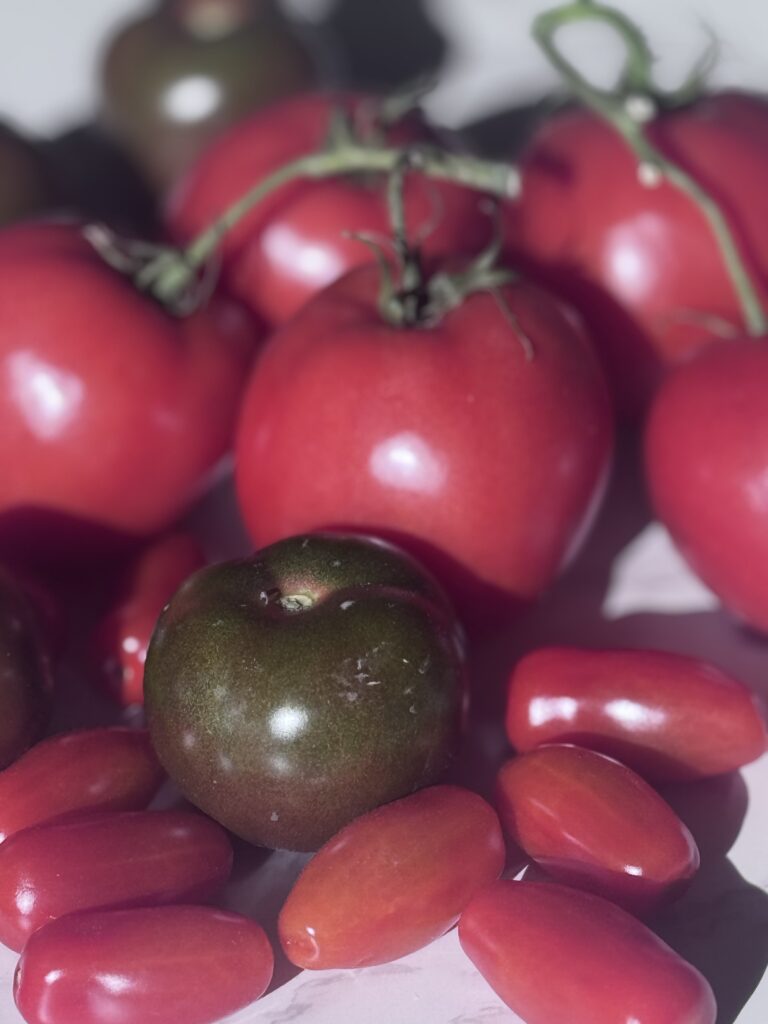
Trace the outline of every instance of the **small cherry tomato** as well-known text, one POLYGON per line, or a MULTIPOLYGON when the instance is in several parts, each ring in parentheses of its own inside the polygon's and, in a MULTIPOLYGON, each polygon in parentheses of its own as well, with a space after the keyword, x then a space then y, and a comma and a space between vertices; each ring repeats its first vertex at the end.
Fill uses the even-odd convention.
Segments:
POLYGON ((763 632, 768 632, 768 402, 768 337, 727 341, 712 346, 669 375, 650 411, 645 441, 646 471, 654 508, 694 569, 731 611, 763 632))
POLYGON ((37 825, 17 833, 0 844, 0 941, 13 949, 21 949, 31 934, 48 922, 74 911, 136 905, 143 905, 205 900, 223 886, 231 872, 232 850, 225 832, 209 818, 183 811, 93 813, 37 825))
POLYGON ((42 158, 34 148, 6 125, 0 123, 0 225, 5 225, 40 212, 53 203, 53 197, 48 172, 42 158))
POLYGON ((52 737, 39 743, 24 754, 10 767, 0 774, 0 843, 15 832, 71 812, 91 810, 131 811, 145 808, 158 789, 163 778, 163 772, 152 749, 147 731, 118 727, 108 727, 69 733, 52 737))
POLYGON ((529 654, 517 664, 510 679, 506 724, 508 738, 520 753, 544 743, 572 743, 615 757, 651 781, 685 781, 733 771, 763 755, 767 746, 766 726, 754 694, 748 688, 707 663, 689 657, 657 651, 633 650, 591 650, 572 648, 545 648, 529 654))
POLYGON ((712 990, 704 977, 638 920, 602 898, 554 883, 499 881, 476 896, 460 919, 459 936, 463 949, 500 998, 529 1024, 715 1024, 717 1009, 712 990))
POLYGON ((224 128, 272 100, 311 86, 316 78, 312 54, 272 0, 162 0, 149 13, 123 27, 109 44, 102 68, 105 124, 133 157, 150 182, 162 190, 174 182, 202 150, 224 128))
POLYGON ((195 571, 205 565, 205 558, 197 540, 187 533, 176 533, 163 538, 147 547, 131 565, 120 584, 118 595, 113 605, 94 631, 91 642, 91 655, 97 677, 102 686, 116 702, 125 707, 143 703, 143 685, 144 667, 148 646, 159 615, 176 590, 195 571))
POLYGON ((136 909, 86 912, 69 915, 45 926, 30 938, 18 963, 14 979, 14 996, 18 1009, 29 1024, 177 1024, 212 1024, 258 999, 268 987, 273 971, 273 952, 262 927, 240 915, 200 906, 170 906, 136 909))
MULTIPOLYGON (((355 267, 370 262, 370 249, 349 235, 361 234, 385 239, 391 236, 386 177, 377 175, 349 175, 329 180, 299 180, 280 188, 250 212, 227 234, 223 246, 223 276, 230 290, 273 326, 286 322, 311 297, 355 267)), ((181 242, 191 239, 262 179, 291 161, 320 150, 330 134, 333 110, 345 111, 358 125, 361 133, 378 135, 391 144, 434 141, 434 134, 415 113, 391 127, 377 125, 377 99, 359 94, 308 94, 276 104, 235 126, 206 152, 171 196, 166 215, 170 232, 181 242)), ((414 173, 405 183, 404 199, 408 234, 428 259, 478 251, 490 237, 490 222, 478 194, 448 182, 432 182, 414 173)))
POLYGON ((682 894, 699 867, 699 852, 691 834, 669 805, 641 778, 630 769, 607 756, 566 744, 541 747, 504 764, 497 779, 497 803, 502 823, 513 841, 555 879, 610 899, 631 912, 646 915, 682 894))
POLYGON ((389 962, 423 947, 452 927, 475 892, 498 878, 504 866, 505 850, 498 819, 492 808, 479 796, 457 786, 431 787, 358 817, 324 845, 307 865, 289 895, 279 917, 279 935, 287 957, 299 967, 313 969, 361 967, 389 962))

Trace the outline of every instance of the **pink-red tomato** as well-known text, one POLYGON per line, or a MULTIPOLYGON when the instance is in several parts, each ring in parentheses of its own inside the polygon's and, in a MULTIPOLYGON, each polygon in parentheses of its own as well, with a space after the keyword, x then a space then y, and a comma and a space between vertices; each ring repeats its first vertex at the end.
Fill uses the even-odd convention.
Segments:
POLYGON ((228 448, 239 396, 255 340, 251 319, 231 302, 217 299, 189 318, 178 320, 136 291, 129 281, 104 263, 73 225, 25 225, 0 232, 0 372, 3 425, 0 440, 0 550, 18 558, 20 546, 39 558, 51 551, 70 558, 77 550, 75 539, 93 544, 99 536, 148 536, 172 522, 198 494, 212 468, 228 448))
MULTIPOLYGON (((697 205, 666 181, 651 187, 642 183, 636 158, 617 132, 594 114, 577 109, 551 119, 540 131, 522 158, 523 189, 520 202, 507 206, 508 242, 584 313, 625 410, 634 413, 646 402, 665 368, 712 341, 713 318, 724 330, 745 328, 739 304, 712 231, 697 205)), ((720 203, 730 223, 747 266, 757 281, 768 282, 768 195, 762 185, 768 171, 768 103, 757 97, 732 92, 703 98, 692 105, 659 114, 645 129, 654 143, 696 179, 720 203)))
POLYGON ((0 844, 0 942, 19 951, 32 933, 48 922, 74 911, 206 900, 224 885, 232 868, 232 849, 225 831, 210 819, 184 811, 130 812, 99 812, 37 825, 17 833, 0 844))
POLYGON ((273 952, 263 929, 256 923, 239 915, 201 906, 172 906, 79 913, 63 917, 34 933, 25 947, 14 976, 14 997, 19 1010, 28 1024, 182 1024, 211 1024, 258 999, 268 987, 273 971, 273 952))
MULTIPOLYGON (((247 215, 225 238, 223 249, 223 278, 232 292, 273 325, 285 322, 314 294, 343 275, 347 270, 370 261, 370 249, 349 235, 360 232, 385 240, 391 236, 384 176, 344 176, 329 180, 295 182, 281 188, 247 215)), ((435 140, 429 130, 416 114, 383 131, 375 124, 377 101, 373 97, 347 93, 326 94, 314 93, 292 98, 262 110, 229 130, 205 152, 172 194, 167 213, 168 228, 179 241, 187 241, 204 229, 257 183, 287 163, 320 150, 329 136, 333 111, 339 109, 353 116, 365 135, 374 132, 392 144, 435 140)), ((413 174, 406 183, 406 218, 412 241, 419 242, 426 258, 476 251, 490 237, 490 223, 477 194, 450 183, 432 182, 413 174)))
POLYGON ((768 337, 752 340, 743 339, 715 344, 669 376, 651 408, 645 442, 647 476, 654 508, 695 570, 733 612, 764 632, 768 631, 768 402, 768 337))
POLYGON ((242 513, 258 548, 292 535, 328 528, 365 532, 390 539, 423 560, 447 588, 470 625, 503 620, 510 607, 533 598, 548 585, 580 541, 601 496, 612 452, 612 421, 604 381, 590 349, 568 311, 547 294, 522 282, 506 286, 500 295, 508 311, 489 293, 476 293, 433 326, 399 330, 386 324, 378 311, 379 270, 372 265, 355 271, 316 297, 268 343, 247 388, 238 432, 236 478, 242 513))
POLYGON ((288 958, 299 967, 314 969, 363 967, 389 962, 423 947, 452 927, 475 892, 498 878, 504 866, 505 850, 498 818, 492 808, 479 796, 457 786, 432 787, 376 809, 354 820, 323 846, 305 868, 288 897, 279 917, 279 937, 288 958))
POLYGON ((497 779, 497 806, 504 827, 514 842, 554 879, 605 896, 631 912, 645 915, 682 894, 699 867, 699 852, 691 834, 670 807, 637 773, 605 755, 570 745, 551 745, 538 748, 504 764, 497 779))
POLYGON ((12 765, 0 773, 0 842, 22 829, 75 811, 98 810, 126 811, 143 809, 150 802, 162 782, 164 774, 150 743, 147 731, 120 727, 105 727, 54 736, 35 745, 12 765))
POLYGON ((159 615, 175 592, 190 575, 205 564, 205 558, 197 540, 190 534, 178 532, 169 535, 148 546, 132 563, 120 584, 118 594, 112 606, 96 627, 91 640, 91 654, 97 678, 102 687, 119 704, 125 707, 143 703, 143 678, 147 649, 159 615))
POLYGON ((635 650, 593 650, 563 647, 539 649, 519 661, 510 678, 506 722, 507 736, 520 753, 544 743, 573 743, 615 757, 651 781, 683 781, 708 777, 736 770, 765 753, 767 740, 765 722, 754 694, 746 686, 709 664, 686 656, 657 651, 635 650))
POLYGON ((553 883, 499 881, 476 896, 460 919, 459 936, 463 949, 500 998, 528 1024, 714 1024, 717 1012, 714 996, 705 978, 637 919, 600 897, 553 883))

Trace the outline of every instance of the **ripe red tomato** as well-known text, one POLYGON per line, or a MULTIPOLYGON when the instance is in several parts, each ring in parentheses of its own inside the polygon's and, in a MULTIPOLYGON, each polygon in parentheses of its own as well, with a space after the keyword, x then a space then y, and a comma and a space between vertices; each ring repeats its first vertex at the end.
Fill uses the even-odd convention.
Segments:
POLYGON ((462 916, 458 933, 464 951, 504 1002, 530 1024, 714 1024, 718 1012, 712 990, 703 976, 639 921, 602 898, 557 884, 499 881, 476 896, 462 916))
POLYGON ((520 282, 503 288, 507 313, 492 294, 476 293, 433 326, 399 330, 385 324, 378 310, 379 271, 371 266, 357 270, 318 296, 271 340, 247 388, 238 434, 236 477, 242 512, 257 547, 295 534, 339 527, 386 537, 422 559, 446 586, 470 625, 499 620, 517 603, 533 598, 549 583, 580 540, 601 495, 611 456, 612 430, 609 402, 598 364, 568 311, 541 290, 520 282), (526 337, 535 351, 527 357, 526 337))
POLYGON ((573 743, 596 750, 620 760, 651 781, 683 781, 710 777, 735 770, 763 755, 766 749, 766 726, 754 695, 748 688, 712 666, 692 658, 659 651, 631 650, 592 650, 572 648, 545 648, 529 654, 517 664, 510 679, 506 722, 507 736, 520 753, 544 743, 573 743))
POLYGON ((0 440, 0 550, 18 558, 20 548, 40 555, 40 548, 62 554, 78 542, 115 541, 115 535, 136 537, 153 533, 175 519, 205 484, 206 477, 228 447, 239 394, 254 342, 252 323, 240 309, 219 299, 186 320, 176 320, 137 292, 130 283, 102 261, 73 225, 25 225, 0 233, 0 371, 3 424, 0 440))
POLYGON ((186 1024, 211 1024, 258 999, 268 987, 273 971, 273 952, 265 933, 257 923, 239 915, 199 906, 171 906, 71 914, 46 926, 30 938, 19 961, 14 978, 14 999, 27 1024, 102 1024, 106 1020, 116 1024, 179 1022, 186 1024))
MULTIPOLYGON (((592 113, 577 109, 556 117, 543 127, 522 159, 523 188, 520 203, 509 204, 507 219, 510 246, 526 255, 542 275, 585 314, 624 410, 635 413, 646 402, 665 368, 712 341, 712 316, 742 331, 744 327, 739 305, 710 228, 695 203, 667 182, 651 188, 641 183, 636 158, 616 131, 592 113)), ((692 105, 660 114, 646 129, 653 142, 704 186, 724 209, 748 267, 757 280, 768 281, 768 195, 762 185, 768 173, 768 102, 745 94, 725 93, 704 98, 692 105)))
MULTIPOLYGON (((297 181, 280 189, 243 219, 225 238, 223 249, 223 276, 230 290, 273 325, 288 320, 311 296, 352 268, 370 261, 370 250, 348 235, 358 231, 386 240, 391 234, 386 201, 386 179, 380 176, 344 176, 330 181, 297 181)), ((201 231, 258 182, 288 162, 320 150, 328 137, 334 108, 344 109, 364 125, 372 124, 376 99, 356 94, 307 94, 275 105, 241 122, 211 146, 172 194, 167 213, 168 228, 177 240, 186 241, 201 231)), ((454 184, 430 182, 413 174, 406 183, 406 216, 412 239, 423 234, 423 251, 427 257, 477 251, 489 237, 490 225, 478 195, 454 184)), ((414 116, 384 134, 390 143, 429 141, 433 136, 421 120, 414 116)))
POLYGON ((696 572, 713 589, 727 607, 760 630, 768 631, 768 389, 768 338, 724 342, 711 347, 672 374, 665 383, 651 409, 646 436, 647 476, 654 507, 696 572))
POLYGON ((667 803, 639 776, 619 762, 598 753, 570 745, 551 745, 538 748, 504 764, 497 779, 497 802, 502 822, 510 837, 553 878, 608 898, 631 912, 645 915, 681 895, 699 867, 699 853, 691 834, 667 803))
POLYGON ((205 564, 204 555, 196 539, 188 533, 178 532, 169 535, 148 546, 135 560, 123 578, 115 602, 96 628, 91 640, 91 654, 98 681, 115 701, 125 707, 143 703, 143 680, 147 649, 159 615, 176 590, 194 572, 205 564))
POLYGON ((438 785, 376 809, 354 820, 323 846, 302 872, 280 913, 279 932, 285 953, 294 964, 307 969, 348 968, 387 963, 423 947, 452 927, 475 892, 498 878, 504 866, 505 848, 498 819, 492 808, 479 796, 460 787, 438 785))

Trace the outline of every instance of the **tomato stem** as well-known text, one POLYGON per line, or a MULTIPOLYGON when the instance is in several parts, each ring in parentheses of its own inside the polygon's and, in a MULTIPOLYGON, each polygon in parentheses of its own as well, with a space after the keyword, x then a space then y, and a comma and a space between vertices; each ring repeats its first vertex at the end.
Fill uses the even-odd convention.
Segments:
MULTIPOLYGON (((574 0, 564 6, 543 13, 534 20, 532 31, 535 40, 577 98, 585 105, 607 121, 620 134, 637 158, 639 180, 648 187, 658 187, 664 179, 694 202, 707 222, 720 250, 722 259, 740 304, 746 329, 751 336, 758 336, 768 332, 768 317, 724 211, 715 198, 692 176, 662 153, 648 138, 646 127, 656 114, 652 73, 653 56, 643 35, 635 25, 620 12, 589 0, 574 0), (598 21, 609 25, 619 34, 627 52, 625 67, 619 84, 612 90, 603 90, 590 83, 562 53, 555 43, 554 36, 560 28, 579 21, 598 21)), ((701 62, 693 77, 699 79, 705 63, 701 62)))

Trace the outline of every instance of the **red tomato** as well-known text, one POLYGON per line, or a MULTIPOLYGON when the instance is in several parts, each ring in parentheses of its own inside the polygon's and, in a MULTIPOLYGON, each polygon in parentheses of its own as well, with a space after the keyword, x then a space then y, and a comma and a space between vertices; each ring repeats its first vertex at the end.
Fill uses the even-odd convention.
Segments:
POLYGON ((651 410, 646 437, 646 468, 654 507, 694 569, 730 609, 761 630, 768 631, 768 395, 768 338, 727 342, 713 346, 676 371, 665 384, 651 410))
MULTIPOLYGON (((386 178, 349 175, 332 180, 295 182, 280 189, 250 213, 227 235, 223 248, 224 278, 231 291, 273 325, 288 320, 310 297, 354 267, 370 262, 370 251, 348 233, 360 232, 386 239, 392 236, 386 202, 386 178)), ((264 177, 291 161, 320 150, 329 136, 333 108, 341 108, 372 127, 376 99, 356 94, 309 94, 278 103, 238 124, 209 148, 172 195, 167 214, 169 230, 178 240, 187 241, 206 227, 264 177)), ((490 225, 478 195, 454 184, 430 182, 413 174, 406 183, 406 214, 412 240, 423 235, 423 253, 428 257, 477 251, 490 236, 490 225)), ((388 142, 434 141, 430 130, 413 114, 405 122, 386 132, 388 142)))
POLYGON ((189 534, 179 532, 166 536, 146 548, 136 559, 123 579, 117 600, 98 625, 91 640, 91 654, 101 686, 123 707, 143 703, 143 687, 144 665, 150 640, 160 613, 178 588, 190 575, 205 564, 204 555, 196 539, 189 534))
POLYGON ((253 344, 252 326, 238 307, 218 301, 187 319, 177 321, 135 290, 131 283, 100 260, 75 226, 27 225, 0 233, 0 369, 3 428, 0 437, 0 549, 18 557, 19 544, 38 554, 41 545, 62 552, 78 530, 94 543, 96 533, 138 536, 151 534, 175 519, 199 492, 208 474, 229 445, 236 406, 253 344))
POLYGON ((137 1024, 211 1024, 258 999, 268 987, 273 971, 273 952, 261 926, 242 916, 196 905, 80 913, 64 917, 44 927, 30 938, 19 961, 14 980, 14 998, 27 1024, 137 1024))
POLYGON ((326 843, 307 865, 289 895, 279 917, 279 933, 285 953, 294 964, 309 969, 361 967, 390 962, 433 941, 456 923, 462 911, 476 891, 499 878, 505 862, 504 842, 496 813, 480 796, 458 787, 441 786, 429 788, 360 816, 326 843))
MULTIPOLYGON (((543 277, 584 312, 625 411, 636 412, 647 400, 665 368, 712 341, 712 316, 740 330, 744 327, 740 308, 711 230, 696 204, 667 182, 651 188, 641 183, 636 157, 615 130, 593 114, 577 109, 552 119, 539 133, 522 159, 523 188, 521 202, 508 205, 509 242, 543 272, 543 277)), ((690 106, 661 113, 648 127, 649 138, 668 156, 696 178, 724 208, 750 272, 768 282, 768 194, 763 186, 768 170, 768 102, 746 94, 726 93, 702 99, 690 106)))
POLYGON ((555 884, 499 881, 476 896, 462 916, 458 933, 464 951, 504 1002, 530 1024, 714 1024, 717 1010, 713 992, 704 977, 635 918, 602 898, 555 884))
POLYGON ((539 748, 504 764, 497 779, 497 801, 502 822, 510 837, 551 876, 563 882, 597 893, 635 913, 646 914, 682 894, 699 866, 699 852, 690 833, 671 808, 644 780, 619 762, 598 753, 568 745, 552 745, 539 748))
POLYGON ((62 734, 40 742, 0 774, 0 843, 15 832, 70 812, 89 810, 141 810, 151 801, 165 776, 150 744, 148 731, 118 727, 109 727, 62 734))
POLYGON ((21 949, 31 934, 48 922, 73 911, 204 900, 224 885, 232 868, 232 850, 224 829, 203 816, 182 811, 95 813, 38 825, 15 834, 0 845, 0 941, 13 949, 21 949))
POLYGON ((736 770, 761 756, 766 751, 766 727, 756 698, 748 688, 707 663, 667 652, 636 650, 591 650, 572 648, 545 648, 529 654, 516 665, 510 680, 506 722, 507 736, 520 753, 544 743, 573 743, 615 757, 651 781, 681 781, 704 778, 736 770))
POLYGON ((609 405, 599 368, 569 313, 545 293, 523 282, 505 287, 502 296, 536 352, 529 360, 524 341, 494 296, 477 292, 432 328, 396 329, 384 323, 378 311, 379 270, 371 266, 359 269, 325 291, 271 339, 246 392, 237 442, 237 487, 246 524, 259 548, 296 533, 339 527, 386 537, 418 556, 435 572, 471 623, 502 619, 510 606, 534 597, 549 583, 580 540, 600 498, 611 456, 612 430, 609 405))

